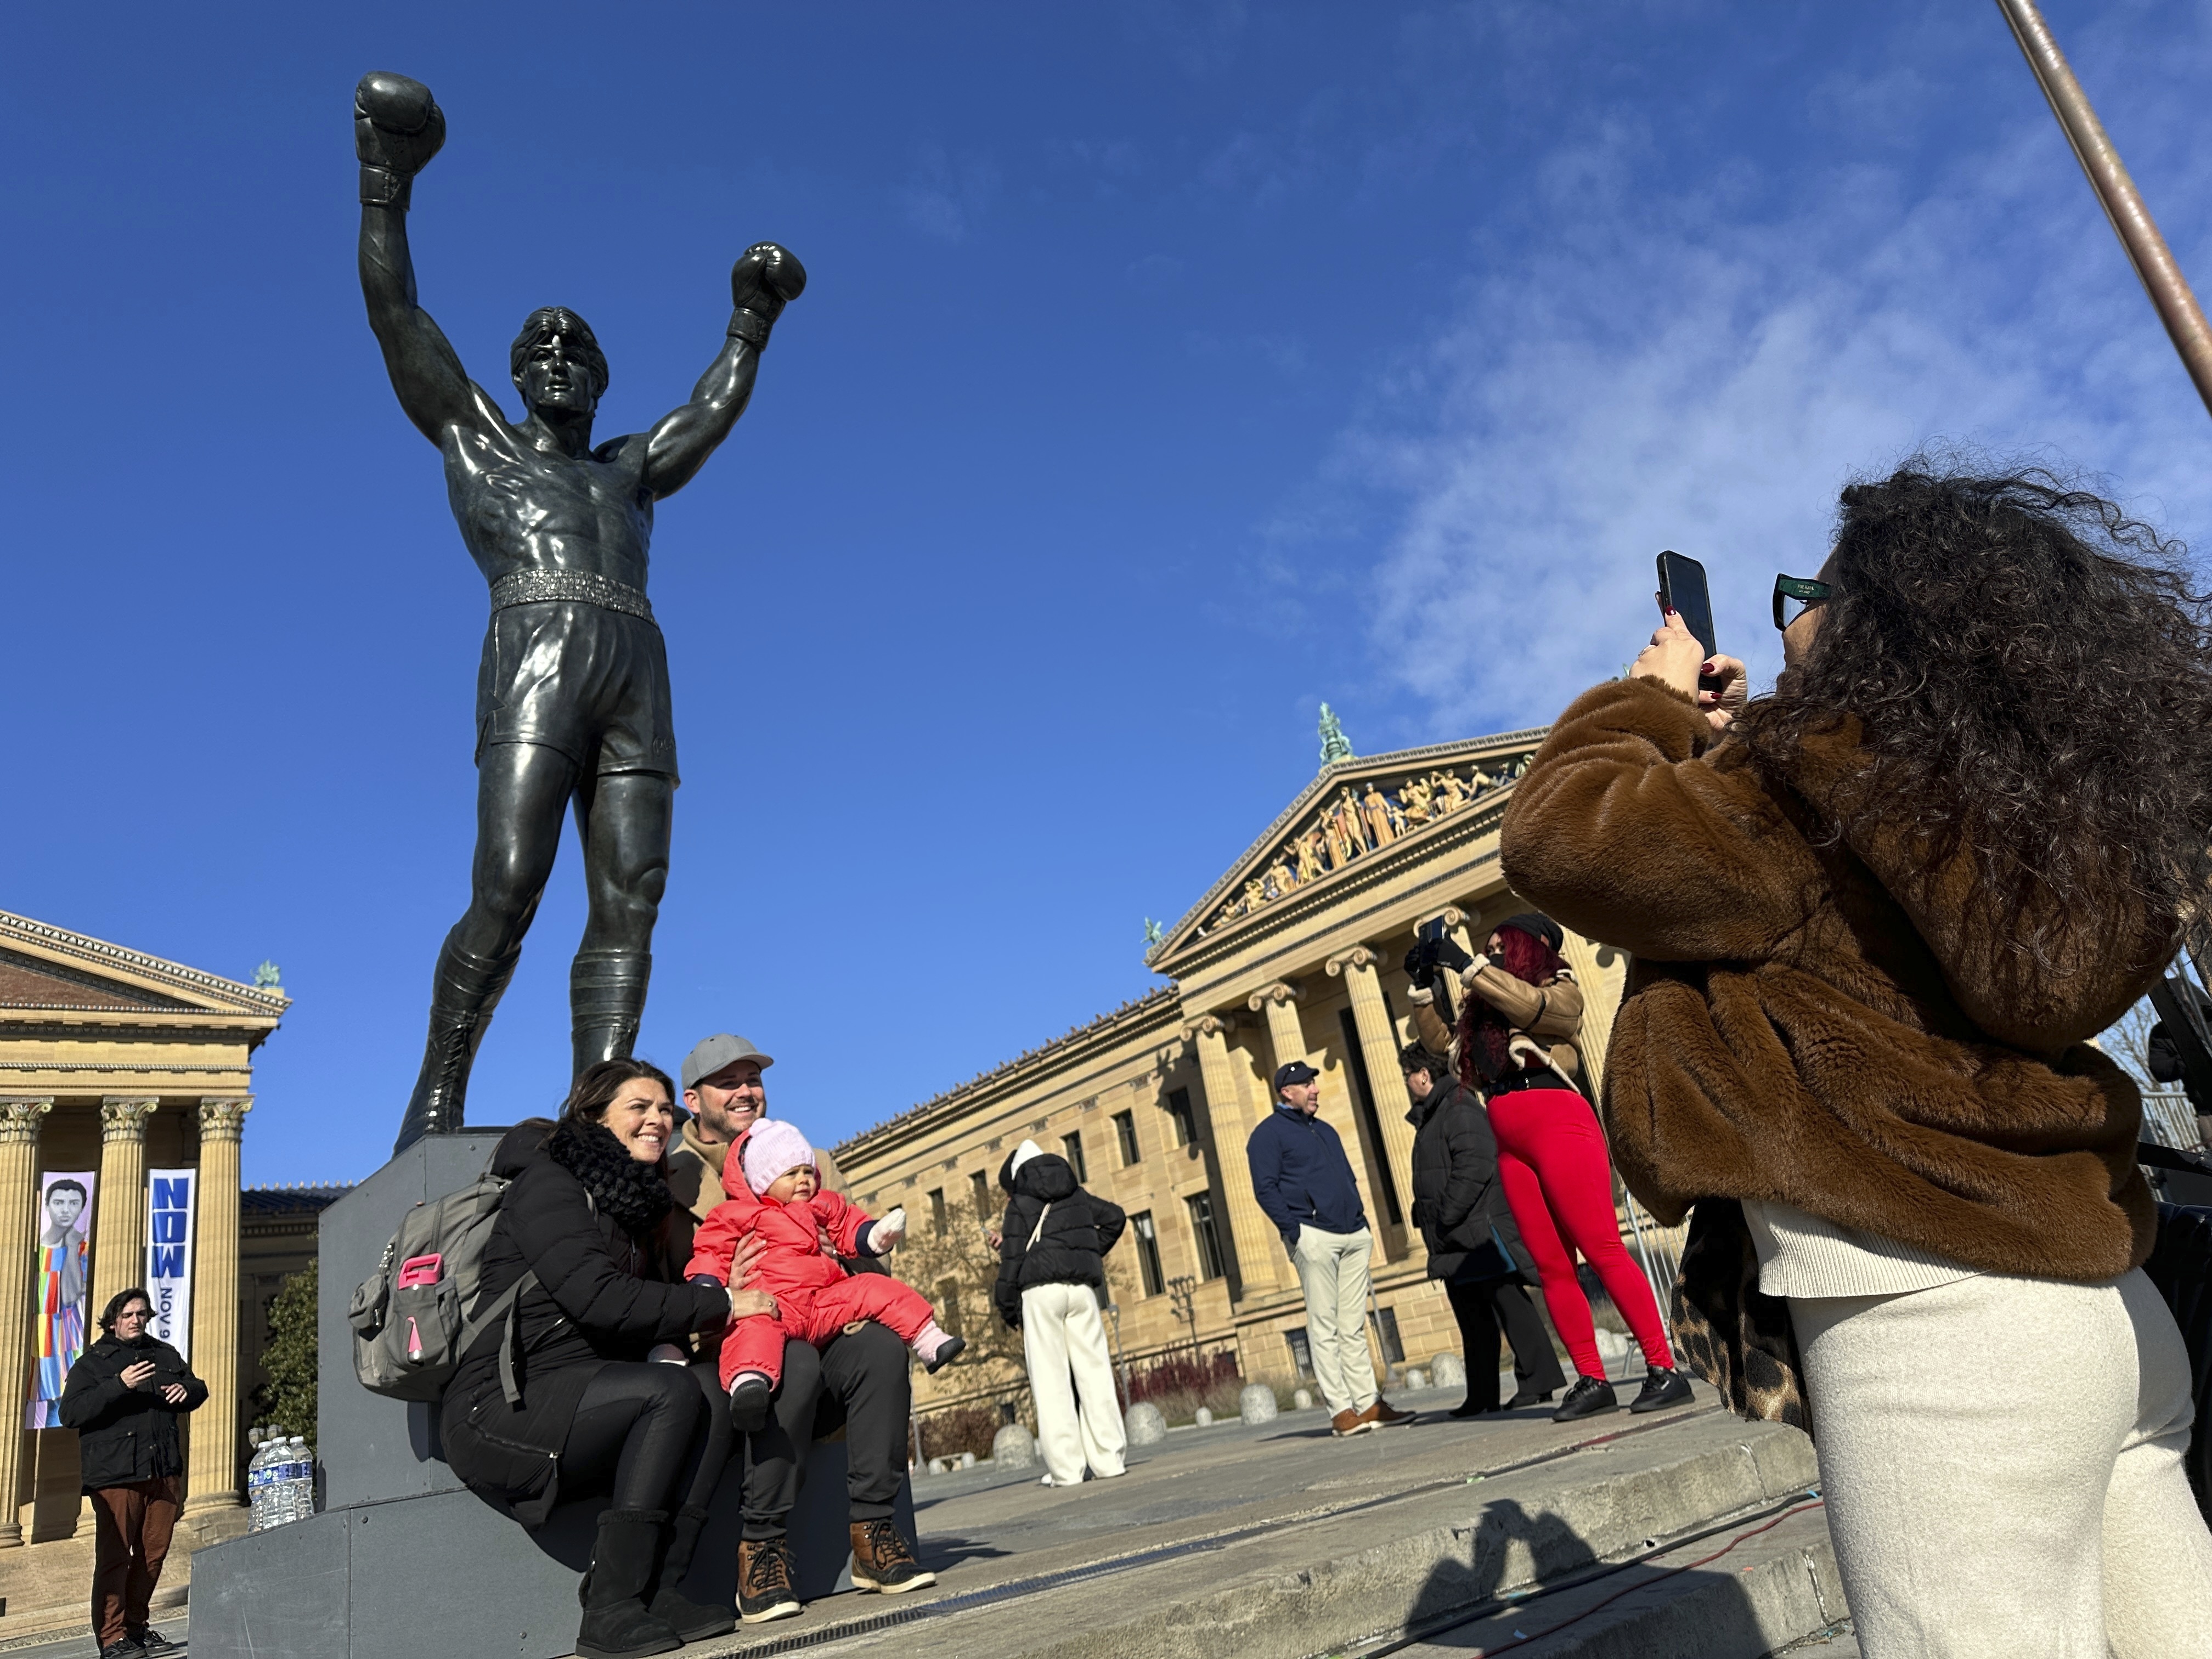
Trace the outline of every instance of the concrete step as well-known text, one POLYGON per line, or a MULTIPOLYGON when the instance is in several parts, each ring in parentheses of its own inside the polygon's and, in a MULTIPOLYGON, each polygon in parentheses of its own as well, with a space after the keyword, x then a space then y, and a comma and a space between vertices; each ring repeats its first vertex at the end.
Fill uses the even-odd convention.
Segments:
MULTIPOLYGON (((1157 1540, 1139 1527, 1124 1533, 1122 1548, 976 1590, 928 1592, 844 1607, 800 1638, 813 1652, 896 1654, 904 1659, 1286 1659, 1382 1648, 1510 1594, 1578 1578, 1607 1565, 1637 1558, 1722 1518, 1748 1515, 1747 1528, 1805 1492, 1815 1477, 1809 1442, 1794 1431, 1739 1422, 1710 1408, 1655 1419, 1601 1419, 1586 1438, 1521 1465, 1471 1475, 1411 1473, 1395 1490, 1346 1489, 1340 1501, 1320 1482, 1308 1486, 1302 1508, 1206 1529, 1170 1526, 1157 1540)), ((1789 1624, 1799 1606, 1783 1593, 1790 1567, 1777 1527, 1761 1553, 1723 1559, 1729 1571, 1749 1564, 1777 1611, 1753 1620, 1755 1628, 1789 1624)), ((702 1656, 780 1650, 800 1632, 773 1626, 701 1646, 702 1656)), ((1658 1579, 1656 1567, 1639 1578, 1586 1591, 1595 1596, 1658 1579)), ((1784 1543, 1821 1536, 1816 1514, 1784 1543)), ((1819 1625, 1816 1608, 1790 1636, 1819 1625)))
MULTIPOLYGON (((1345 1659, 1464 1659, 1468 1653, 1516 1654, 1522 1659, 1759 1659, 1814 1632, 1832 1630, 1846 1618, 1824 1516, 1809 1501, 1777 1515, 1754 1516, 1605 1572, 1520 1598, 1492 1613, 1431 1630, 1425 1638, 1351 1649, 1345 1659)), ((1819 1659, 1836 1650, 1808 1649, 1819 1659)))

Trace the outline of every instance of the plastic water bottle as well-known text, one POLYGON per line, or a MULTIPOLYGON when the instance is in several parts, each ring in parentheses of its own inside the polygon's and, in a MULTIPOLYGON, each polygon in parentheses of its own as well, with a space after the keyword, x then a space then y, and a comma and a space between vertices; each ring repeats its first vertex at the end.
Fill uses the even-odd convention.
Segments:
POLYGON ((249 1462, 246 1477, 249 1512, 249 1531, 260 1531, 272 1525, 273 1465, 281 1444, 274 1433, 265 1435, 249 1462))
POLYGON ((306 1518, 313 1513, 313 1460, 302 1437, 294 1436, 285 1441, 277 1466, 277 1522, 282 1525, 306 1518))

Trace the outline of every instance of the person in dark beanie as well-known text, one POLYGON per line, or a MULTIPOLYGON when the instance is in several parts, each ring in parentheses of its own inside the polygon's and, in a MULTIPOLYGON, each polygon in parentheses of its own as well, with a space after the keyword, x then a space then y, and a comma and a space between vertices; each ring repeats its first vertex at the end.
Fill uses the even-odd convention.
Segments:
POLYGON ((149 1626, 150 1601, 160 1577, 179 1511, 178 1481, 185 1469, 178 1418, 204 1404, 209 1392, 173 1346, 149 1334, 152 1302, 144 1288, 131 1287, 112 1297, 98 1321, 104 1334, 87 1349, 69 1373, 59 1407, 61 1423, 78 1431, 82 1488, 94 1501, 96 1542, 90 1619, 102 1659, 132 1659, 179 1650, 149 1626))
POLYGON ((1499 1176, 1497 1142, 1481 1100, 1451 1075, 1449 1062, 1417 1042, 1401 1050, 1401 1065, 1413 1106, 1407 1116, 1416 1130, 1412 1166, 1413 1219, 1427 1246, 1429 1278, 1442 1283, 1459 1327, 1468 1374, 1468 1398, 1449 1414, 1467 1418, 1498 1409, 1499 1336, 1502 1332, 1514 1352, 1516 1388, 1510 1409, 1546 1402, 1565 1382, 1549 1336, 1524 1287, 1533 1260, 1522 1240, 1499 1176))
POLYGON ((1122 1234, 1126 1219, 1121 1208, 1083 1189, 1067 1162, 1025 1138, 1003 1164, 998 1181, 1011 1199, 1001 1224, 1001 1267, 993 1296, 1006 1324, 1022 1332, 1048 1486, 1078 1486, 1088 1469, 1097 1478, 1111 1479, 1125 1473, 1126 1437, 1097 1293, 1106 1287, 1103 1258, 1122 1234))
POLYGON ((1370 1289, 1370 1259, 1373 1241, 1352 1167, 1335 1129, 1319 1120, 1319 1073, 1302 1060, 1281 1065, 1274 1075, 1277 1106, 1248 1138, 1247 1154, 1256 1201, 1283 1237, 1299 1279, 1307 1316, 1308 1344, 1316 1382, 1332 1413, 1332 1432, 1339 1438, 1412 1422, 1417 1413, 1400 1412, 1380 1396, 1365 1334, 1365 1312, 1370 1289))

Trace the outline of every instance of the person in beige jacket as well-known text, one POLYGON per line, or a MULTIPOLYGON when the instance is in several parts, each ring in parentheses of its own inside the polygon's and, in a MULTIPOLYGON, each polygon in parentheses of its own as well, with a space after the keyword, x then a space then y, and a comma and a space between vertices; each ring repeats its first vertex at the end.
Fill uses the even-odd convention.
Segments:
POLYGON ((1646 1361, 1646 1378, 1630 1410, 1641 1413, 1685 1404, 1692 1398, 1688 1382, 1678 1375, 1655 1294, 1623 1247, 1613 1202, 1613 1176, 1604 1133, 1578 1080, 1583 1071, 1577 1045, 1583 995, 1559 953, 1565 935, 1551 919, 1532 911, 1507 917, 1490 933, 1485 957, 1472 959, 1448 940, 1424 940, 1407 960, 1416 982, 1413 1019, 1425 1047, 1448 1055, 1459 1080, 1482 1094, 1498 1144, 1499 1177, 1522 1237, 1534 1258, 1552 1322, 1579 1374, 1553 1416, 1563 1422, 1614 1411, 1620 1404, 1597 1349, 1592 1311, 1574 1267, 1577 1253, 1588 1261, 1633 1334, 1646 1361), (1455 1031, 1437 1008, 1434 994, 1438 974, 1455 975, 1467 998, 1455 1031))

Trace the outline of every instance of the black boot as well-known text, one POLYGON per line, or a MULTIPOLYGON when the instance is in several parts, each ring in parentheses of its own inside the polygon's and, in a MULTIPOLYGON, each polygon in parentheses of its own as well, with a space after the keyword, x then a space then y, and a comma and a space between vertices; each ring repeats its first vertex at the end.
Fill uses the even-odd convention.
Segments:
POLYGON ((498 1003, 520 960, 519 946, 495 958, 479 957, 458 947, 450 933, 441 950, 434 973, 428 1038, 422 1067, 394 1148, 395 1154, 426 1133, 451 1133, 463 1127, 465 1091, 472 1060, 498 1003))
POLYGON ((678 1510, 648 1605, 650 1613, 670 1626, 686 1644, 726 1633, 735 1628, 736 1620, 730 1607, 702 1606, 677 1593, 690 1565, 708 1512, 699 1505, 686 1504, 678 1510))
POLYGON ((1618 1409, 1618 1397, 1610 1382, 1601 1378, 1580 1375, 1568 1391, 1559 1407, 1553 1414, 1553 1421, 1565 1422, 1609 1413, 1618 1409))
POLYGON ((667 1532, 668 1516, 663 1510, 611 1510, 600 1513, 591 1565, 579 1586, 579 1595, 584 1612, 574 1651, 583 1659, 639 1659, 678 1650, 683 1644, 672 1626, 647 1609, 643 1600, 651 1586, 667 1532))
POLYGON ((1506 1402, 1505 1410, 1516 1410, 1539 1404, 1549 1403, 1553 1398, 1555 1389, 1538 1390, 1524 1386, 1506 1402))
POLYGON ((630 1057, 646 999, 651 968, 650 953, 615 951, 580 951, 571 967, 572 1035, 574 1073, 579 1075, 589 1066, 603 1060, 630 1057))
POLYGON ((1693 1396, 1688 1382, 1672 1368, 1647 1366, 1647 1377, 1638 1395, 1630 1406, 1631 1413, 1644 1413, 1692 1402, 1693 1396))

